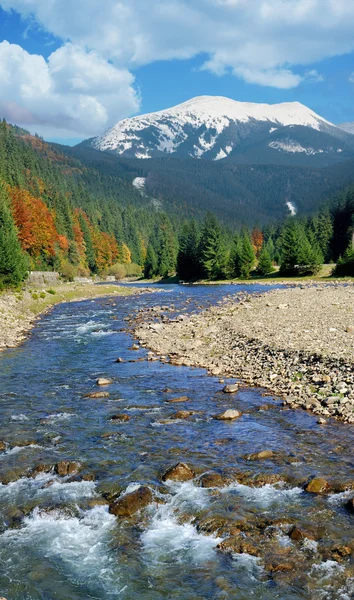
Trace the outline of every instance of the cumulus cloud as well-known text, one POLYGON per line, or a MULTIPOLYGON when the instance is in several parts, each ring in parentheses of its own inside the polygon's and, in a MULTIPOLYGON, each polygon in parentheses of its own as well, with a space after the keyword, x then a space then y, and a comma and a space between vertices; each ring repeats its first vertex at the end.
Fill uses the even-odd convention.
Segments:
MULTIPOLYGON (((250 83, 285 89, 295 87, 301 83, 323 81, 322 76, 310 66, 330 57, 354 51, 354 3, 347 0, 128 0, 49 0, 0 0, 0 5, 6 10, 16 10, 25 18, 32 18, 45 30, 63 40, 66 57, 68 43, 72 44, 76 58, 72 62, 78 66, 80 51, 87 59, 93 51, 96 63, 100 61, 102 72, 108 74, 108 96, 114 95, 112 89, 116 75, 111 69, 115 68, 125 80, 120 98, 133 86, 133 80, 129 81, 127 71, 158 60, 185 59, 197 56, 207 56, 202 68, 218 75, 230 73, 250 83)), ((49 60, 47 66, 57 89, 60 83, 63 94, 66 74, 70 74, 70 94, 96 100, 107 113, 107 125, 110 119, 110 101, 94 91, 104 85, 94 68, 91 79, 89 69, 84 70, 84 75, 70 73, 68 63, 61 73, 56 75, 52 65, 53 60, 49 60)), ((129 91, 131 106, 136 105, 136 95, 129 91)))
POLYGON ((99 134, 107 126, 113 124, 115 120, 137 111, 139 107, 139 99, 133 87, 134 77, 127 69, 117 68, 98 56, 94 51, 87 52, 79 46, 67 43, 52 53, 46 61, 42 56, 28 53, 18 45, 3 41, 0 45, 0 114, 10 121, 29 126, 34 125, 39 133, 52 133, 58 129, 62 130, 62 134, 81 137, 99 134))

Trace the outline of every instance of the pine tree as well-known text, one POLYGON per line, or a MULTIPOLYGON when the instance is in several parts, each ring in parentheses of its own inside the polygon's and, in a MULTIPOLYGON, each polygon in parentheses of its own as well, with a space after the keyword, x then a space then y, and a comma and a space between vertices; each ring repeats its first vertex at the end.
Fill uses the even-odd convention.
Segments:
POLYGON ((199 251, 200 261, 203 275, 208 279, 214 279, 223 278, 225 275, 227 263, 227 252, 225 243, 223 239, 221 228, 219 222, 213 214, 209 212, 205 218, 202 230, 199 251))
POLYGON ((154 248, 152 244, 149 244, 147 250, 144 267, 144 278, 150 279, 158 275, 158 261, 156 253, 154 248))
POLYGON ((264 244, 261 251, 257 268, 257 272, 261 275, 263 276, 268 274, 274 271, 274 266, 273 268, 271 257, 268 251, 267 247, 268 246, 264 244))
POLYGON ((177 258, 177 272, 179 277, 183 280, 191 280, 196 279, 201 276, 201 268, 199 258, 199 247, 200 235, 198 225, 194 219, 183 224, 179 240, 179 250, 177 258))
POLYGON ((312 246, 306 235, 303 224, 293 219, 287 222, 282 233, 281 240, 281 264, 280 269, 282 273, 290 275, 299 274, 297 275, 314 274, 318 271, 323 260, 319 247, 315 245, 312 246))
POLYGON ((236 233, 234 237, 230 253, 229 264, 229 268, 230 276, 236 278, 240 277, 241 271, 241 264, 242 242, 242 237, 236 233))
POLYGON ((249 278, 250 274, 255 262, 255 254, 248 232, 244 232, 242 239, 242 248, 240 256, 240 277, 247 279, 249 278))
POLYGON ((25 279, 28 267, 28 261, 21 248, 13 218, 9 207, 8 198, 4 188, 0 183, 0 287, 17 286, 25 279))

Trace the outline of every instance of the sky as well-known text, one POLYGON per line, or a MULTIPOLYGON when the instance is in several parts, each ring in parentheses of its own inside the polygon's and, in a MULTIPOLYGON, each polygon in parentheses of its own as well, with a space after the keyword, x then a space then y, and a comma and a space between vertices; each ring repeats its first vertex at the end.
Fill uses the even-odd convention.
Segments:
POLYGON ((121 119, 170 107, 199 95, 220 95, 240 101, 273 103, 299 101, 333 123, 354 121, 354 0, 0 0, 0 117, 17 124, 52 141, 71 144, 102 133, 121 119))

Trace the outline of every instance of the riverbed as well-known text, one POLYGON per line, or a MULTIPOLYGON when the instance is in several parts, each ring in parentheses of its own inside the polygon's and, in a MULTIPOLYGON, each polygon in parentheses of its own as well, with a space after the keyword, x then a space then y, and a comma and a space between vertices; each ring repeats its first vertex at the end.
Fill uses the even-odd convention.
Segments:
POLYGON ((354 596, 354 567, 350 550, 354 544, 353 517, 344 506, 353 493, 344 490, 354 479, 352 452, 354 429, 349 425, 330 420, 324 428, 311 413, 283 406, 279 398, 264 395, 264 389, 241 386, 237 394, 224 394, 218 377, 208 376, 205 370, 148 360, 148 350, 136 347, 126 319, 147 307, 164 306, 168 317, 198 311, 231 294, 264 292, 264 286, 161 286, 165 293, 101 299, 58 305, 38 322, 29 339, 20 347, 0 354, 0 438, 6 445, 0 456, 0 579, 0 594, 10 600, 145 599, 209 600, 223 598, 270 600, 348 600, 354 596), (145 510, 126 520, 110 514, 106 499, 110 493, 125 495, 141 485, 150 486, 155 498, 145 510), (195 471, 195 479, 182 483, 160 481, 165 469, 183 460, 195 471), (337 483, 337 492, 318 495, 306 493, 302 485, 316 475, 337 483), (82 468, 76 476, 61 476, 53 471, 32 472, 37 465, 54 465, 63 460, 79 462, 82 468), (199 484, 205 472, 219 473, 228 482, 224 486, 205 488, 199 484), (101 399, 86 396, 97 391, 97 378, 110 377, 114 383, 104 388, 110 395, 101 399), (213 419, 214 415, 230 408, 240 410, 242 417, 230 423, 213 419), (222 551, 225 540, 239 536, 242 541, 241 551, 222 551), (310 535, 297 542, 288 536, 294 524, 310 535), (249 461, 250 454, 272 449, 272 458, 249 461), (180 407, 194 412, 187 419, 174 417, 180 407), (129 416, 129 420, 110 420, 116 413, 129 416), (185 403, 175 404, 168 401, 186 395, 185 403))

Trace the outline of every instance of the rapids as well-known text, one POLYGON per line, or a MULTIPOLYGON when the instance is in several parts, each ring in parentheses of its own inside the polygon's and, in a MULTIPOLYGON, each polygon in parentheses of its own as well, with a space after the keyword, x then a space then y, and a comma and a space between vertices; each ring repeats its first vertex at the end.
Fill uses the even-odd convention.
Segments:
POLYGON ((323 428, 312 414, 283 407, 280 399, 262 396, 263 390, 242 386, 237 394, 222 394, 218 378, 208 376, 204 370, 147 361, 147 349, 132 350, 133 339, 124 320, 138 310, 155 306, 172 306, 177 315, 195 311, 238 291, 263 292, 265 286, 171 286, 161 286, 162 293, 94 300, 59 305, 41 319, 23 346, 0 354, 0 439, 7 443, 0 456, 0 528, 0 595, 10 600, 167 599, 192 600, 236 599, 241 600, 348 600, 354 597, 354 566, 352 559, 334 560, 329 551, 335 546, 353 545, 353 518, 344 507, 350 492, 318 496, 304 493, 301 483, 315 474, 342 482, 354 480, 353 451, 354 427, 333 421, 323 428), (221 531, 208 531, 201 523, 213 517, 226 521, 269 521, 259 557, 244 553, 222 554, 217 547, 227 536, 221 531), (156 500, 147 509, 129 520, 115 518, 102 500, 102 492, 115 487, 123 495, 143 484, 153 488, 156 500), (210 471, 234 475, 234 480, 221 489, 199 487, 197 479, 184 483, 160 482, 161 473, 180 460, 192 466, 198 475, 210 471), (91 479, 60 477, 51 472, 28 478, 28 471, 40 463, 55 464, 62 460, 79 461, 91 479), (267 539, 288 557, 295 556, 300 568, 270 576, 266 567, 269 551, 267 539), (236 479, 239 471, 255 474, 276 474, 281 481, 256 488, 236 479), (286 532, 293 523, 316 530, 316 540, 307 540, 302 544, 291 541, 286 532), (214 413, 234 407, 242 412, 242 418, 230 424, 212 419, 214 413), (115 383, 103 389, 111 395, 97 400, 84 395, 97 391, 96 378, 111 377, 115 383), (277 458, 260 461, 246 461, 247 454, 266 449, 274 450, 277 458), (182 407, 198 411, 187 420, 169 418, 182 407), (184 395, 191 399, 182 405, 166 403, 169 398, 184 395), (127 422, 109 421, 115 413, 130 415, 127 422))

